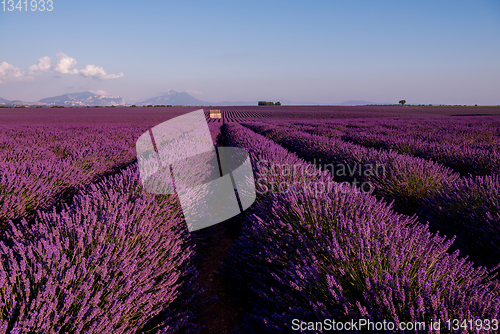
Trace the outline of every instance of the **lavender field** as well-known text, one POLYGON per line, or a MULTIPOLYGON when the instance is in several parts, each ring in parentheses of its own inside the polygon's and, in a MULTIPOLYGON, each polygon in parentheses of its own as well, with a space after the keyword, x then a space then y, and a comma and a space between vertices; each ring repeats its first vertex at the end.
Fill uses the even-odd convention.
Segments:
MULTIPOLYGON (((0 333, 315 333, 319 331, 294 328, 296 318, 308 324, 331 319, 344 323, 359 319, 396 324, 422 323, 427 326, 402 331, 391 329, 371 331, 382 333, 480 333, 496 332, 500 327, 500 176, 500 113, 498 108, 427 108, 390 106, 343 107, 314 106, 267 106, 259 107, 203 107, 214 145, 244 148, 250 155, 258 198, 248 210, 224 222, 192 233, 188 232, 177 195, 150 195, 142 189, 134 146, 140 135, 155 125, 199 108, 162 108, 0 109, 0 333), (211 109, 221 109, 222 119, 209 118, 211 109), (456 319, 461 320, 458 328, 447 327, 456 319), (441 321, 441 331, 428 326, 441 321)), ((351 333, 365 333, 363 329, 342 330, 351 333)))

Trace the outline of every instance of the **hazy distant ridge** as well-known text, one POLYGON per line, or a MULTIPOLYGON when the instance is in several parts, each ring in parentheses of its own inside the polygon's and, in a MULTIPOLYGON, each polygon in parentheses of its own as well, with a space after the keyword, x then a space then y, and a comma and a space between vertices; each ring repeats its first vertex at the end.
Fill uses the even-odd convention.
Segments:
POLYGON ((0 105, 10 105, 12 102, 8 100, 1 98, 0 99, 0 105))
POLYGON ((127 103, 119 96, 107 96, 85 91, 86 92, 66 94, 47 98, 45 98, 38 101, 44 105, 57 106, 103 106, 120 105, 124 105, 127 103))
MULTIPOLYGON (((0 98, 0 105, 36 105, 76 107, 97 106, 128 105, 122 97, 118 96, 103 95, 87 91, 84 92, 67 94, 40 99, 38 102, 16 101, 12 101, 0 98)), ((252 101, 227 101, 213 102, 203 101, 196 98, 185 92, 180 92, 169 90, 162 95, 150 98, 140 103, 135 103, 138 105, 161 105, 184 106, 253 106, 258 104, 258 100, 252 101)), ((377 104, 372 102, 361 100, 351 100, 340 103, 332 103, 328 105, 346 105, 344 106, 356 105, 377 104)), ((318 103, 312 102, 298 102, 276 99, 272 102, 280 101, 282 105, 318 105, 318 103)))
POLYGON ((160 96, 150 98, 139 104, 146 105, 210 105, 210 102, 202 101, 195 98, 189 94, 185 92, 178 92, 171 90, 167 91, 167 92, 160 96))
POLYGON ((343 105, 347 106, 352 105, 362 105, 371 104, 375 104, 377 103, 361 100, 349 100, 351 101, 347 101, 340 103, 336 104, 339 105, 343 105))

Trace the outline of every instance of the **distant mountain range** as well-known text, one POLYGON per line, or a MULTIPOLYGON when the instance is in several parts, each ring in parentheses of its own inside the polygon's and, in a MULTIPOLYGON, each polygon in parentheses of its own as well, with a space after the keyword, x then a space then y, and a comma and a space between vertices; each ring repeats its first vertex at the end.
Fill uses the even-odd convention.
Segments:
POLYGON ((27 106, 62 106, 75 107, 98 106, 126 105, 126 102, 119 96, 112 96, 99 94, 86 91, 86 92, 66 94, 58 96, 45 98, 36 102, 15 100, 11 101, 1 98, 0 99, 0 105, 7 105, 18 106, 22 105, 27 106))
MULTIPOLYGON (((45 98, 35 102, 21 101, 17 100, 11 101, 0 98, 0 105, 18 105, 33 106, 37 105, 79 107, 94 106, 131 105, 126 103, 124 99, 118 96, 103 95, 87 91, 86 92, 66 94, 58 96, 45 98)), ((184 106, 234 106, 257 105, 259 101, 232 101, 210 102, 200 100, 185 92, 178 92, 169 90, 162 95, 150 98, 140 103, 136 103, 136 105, 161 105, 184 106)), ((331 105, 358 105, 375 104, 367 101, 353 100, 331 105)), ((287 100, 274 100, 273 102, 279 101, 284 105, 315 105, 318 103, 306 102, 299 103, 287 100)))
POLYGON ((119 96, 107 96, 85 91, 86 92, 67 94, 53 97, 45 98, 38 101, 43 105, 68 106, 99 106, 124 105, 127 103, 119 96))

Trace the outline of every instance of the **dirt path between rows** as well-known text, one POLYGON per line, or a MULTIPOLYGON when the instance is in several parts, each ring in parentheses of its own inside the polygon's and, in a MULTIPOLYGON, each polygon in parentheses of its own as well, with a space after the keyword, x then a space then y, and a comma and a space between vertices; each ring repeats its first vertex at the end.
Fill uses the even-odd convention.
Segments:
MULTIPOLYGON (((204 289, 203 295, 205 300, 209 301, 203 313, 199 319, 199 324, 203 326, 200 334, 218 333, 219 334, 231 333, 241 324, 246 311, 231 298, 226 285, 231 283, 226 281, 221 273, 221 269, 225 256, 231 248, 235 239, 237 238, 237 232, 235 228, 237 224, 238 217, 234 217, 226 221, 199 231, 200 242, 198 251, 200 256, 199 275, 199 283, 201 288, 204 289)), ((217 141, 219 146, 224 146, 224 134, 220 133, 217 141)), ((225 122, 219 122, 220 126, 225 122)))
POLYGON ((200 334, 217 333, 230 333, 241 324, 245 312, 242 307, 232 300, 231 296, 227 293, 225 280, 220 270, 224 257, 230 249, 233 243, 235 236, 230 233, 224 224, 230 224, 231 221, 219 224, 217 232, 207 231, 207 236, 200 248, 201 261, 200 259, 199 277, 200 287, 204 289, 204 296, 205 300, 209 300, 213 299, 213 301, 208 303, 207 308, 200 317, 200 323, 203 327, 200 334))

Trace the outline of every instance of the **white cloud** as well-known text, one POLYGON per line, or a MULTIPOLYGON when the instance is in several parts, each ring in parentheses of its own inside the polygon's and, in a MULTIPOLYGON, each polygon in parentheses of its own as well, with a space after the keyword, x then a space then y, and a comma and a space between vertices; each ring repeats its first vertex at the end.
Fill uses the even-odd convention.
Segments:
POLYGON ((10 81, 10 82, 17 81, 22 81, 26 78, 23 71, 13 65, 8 63, 4 61, 4 62, 0 63, 0 84, 3 84, 10 81))
POLYGON ((78 74, 78 70, 73 67, 75 67, 77 63, 76 59, 72 58, 61 52, 60 52, 56 55, 57 59, 57 62, 53 70, 60 73, 65 74, 78 74))
POLYGON ((100 67, 93 65, 88 65, 83 69, 77 72, 84 77, 91 77, 95 79, 112 79, 119 78, 123 77, 123 73, 118 74, 120 75, 110 74, 106 74, 106 73, 102 67, 100 67))
POLYGON ((51 67, 51 58, 47 56, 43 57, 38 59, 38 63, 29 67, 30 73, 31 74, 48 71, 51 67))
POLYGON ((72 58, 61 52, 56 55, 58 60, 54 69, 54 71, 64 74, 78 74, 85 77, 91 77, 95 79, 103 79, 101 80, 110 79, 114 79, 123 77, 123 72, 117 75, 113 74, 107 74, 102 67, 99 67, 95 65, 88 65, 83 69, 79 70, 75 69, 77 63, 76 59, 72 58))
POLYGON ((107 74, 102 67, 99 67, 95 65, 87 65, 84 69, 76 70, 77 60, 61 52, 60 51, 56 56, 57 60, 55 64, 53 64, 50 57, 46 56, 38 59, 37 64, 29 66, 29 71, 28 75, 25 75, 24 71, 4 61, 5 62, 0 63, 0 84, 4 84, 8 82, 21 81, 31 81, 39 74, 43 72, 51 71, 63 74, 80 75, 84 77, 90 77, 103 80, 120 78, 124 76, 124 73, 116 74, 107 74))

